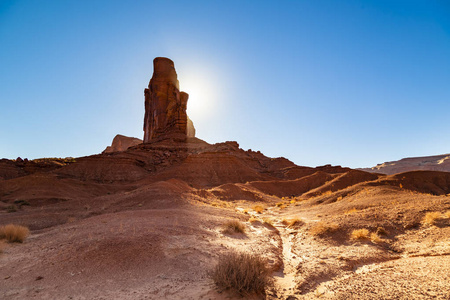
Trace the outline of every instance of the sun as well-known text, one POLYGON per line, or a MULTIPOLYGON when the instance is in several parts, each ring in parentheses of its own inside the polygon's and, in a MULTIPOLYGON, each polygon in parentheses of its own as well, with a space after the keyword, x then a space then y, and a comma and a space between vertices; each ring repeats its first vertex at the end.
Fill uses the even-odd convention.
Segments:
POLYGON ((183 75, 179 74, 180 90, 189 94, 189 97, 187 107, 187 112, 190 118, 195 122, 197 120, 209 118, 214 113, 215 105, 215 99, 218 97, 215 94, 215 81, 213 76, 209 76, 209 73, 204 70, 197 69, 193 70, 190 70, 183 75))

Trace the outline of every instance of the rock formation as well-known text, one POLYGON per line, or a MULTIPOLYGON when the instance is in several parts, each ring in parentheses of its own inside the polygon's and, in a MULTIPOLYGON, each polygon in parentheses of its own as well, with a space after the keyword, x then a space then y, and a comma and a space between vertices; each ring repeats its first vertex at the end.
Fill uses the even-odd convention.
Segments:
POLYGON ((145 100, 144 135, 144 144, 154 139, 174 134, 193 137, 196 133, 192 123, 189 119, 186 112, 188 98, 188 94, 179 90, 179 84, 173 61, 167 58, 162 57, 158 57, 153 60, 154 68, 154 72, 148 87, 144 90, 145 100))
POLYGON ((114 138, 110 147, 109 145, 102 153, 109 153, 123 151, 127 150, 129 147, 137 145, 142 143, 143 141, 137 138, 132 137, 128 137, 123 135, 117 134, 114 138))
POLYGON ((396 161, 391 161, 382 163, 370 168, 361 168, 361 170, 368 172, 372 172, 381 173, 389 175, 406 172, 413 171, 433 171, 450 172, 450 154, 443 154, 441 155, 430 156, 420 157, 416 157, 404 158, 400 160, 396 161))

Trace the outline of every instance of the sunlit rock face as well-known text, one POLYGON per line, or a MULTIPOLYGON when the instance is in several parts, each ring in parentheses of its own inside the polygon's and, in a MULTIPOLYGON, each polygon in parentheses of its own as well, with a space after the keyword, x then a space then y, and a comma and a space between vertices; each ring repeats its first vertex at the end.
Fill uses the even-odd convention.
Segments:
POLYGON ((154 72, 148 87, 144 90, 145 100, 144 135, 144 144, 152 140, 167 136, 175 135, 192 137, 196 136, 192 121, 188 118, 186 111, 189 94, 179 91, 179 84, 173 61, 167 58, 162 57, 158 57, 153 60, 154 68, 154 72))
POLYGON ((127 150, 128 148, 142 143, 142 140, 132 137, 128 137, 123 135, 117 134, 114 138, 110 147, 109 145, 102 153, 108 153, 119 152, 127 150))

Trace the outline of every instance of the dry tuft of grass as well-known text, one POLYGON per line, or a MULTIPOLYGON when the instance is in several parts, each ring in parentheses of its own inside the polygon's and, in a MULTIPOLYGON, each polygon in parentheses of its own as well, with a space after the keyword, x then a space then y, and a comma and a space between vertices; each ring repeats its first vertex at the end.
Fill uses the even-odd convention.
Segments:
POLYGON ((273 226, 273 219, 271 218, 263 218, 263 223, 268 225, 273 226))
POLYGON ((28 237, 29 233, 30 232, 28 228, 24 226, 11 224, 9 224, 0 227, 0 239, 6 238, 5 239, 9 242, 16 242, 21 243, 28 237))
POLYGON ((385 241, 376 233, 371 233, 370 236, 370 240, 374 243, 381 243, 385 241))
POLYGON ((261 222, 260 221, 259 219, 254 217, 250 217, 248 221, 251 223, 261 222))
POLYGON ((245 233, 245 225, 239 221, 235 220, 229 220, 223 225, 224 229, 223 228, 223 233, 231 234, 236 233, 245 233))
POLYGON ((259 214, 263 212, 265 208, 261 205, 256 205, 252 207, 255 212, 259 213, 259 214))
POLYGON ((422 220, 422 223, 425 225, 436 225, 437 222, 442 218, 442 214, 439 212, 427 212, 422 220))
POLYGON ((355 229, 357 230, 353 230, 350 236, 352 238, 350 239, 359 240, 364 240, 369 239, 369 230, 365 229, 355 229))
POLYGON ((255 294, 264 295, 267 288, 272 285, 272 280, 270 277, 270 272, 266 265, 265 261, 261 257, 257 255, 246 253, 239 253, 234 251, 220 256, 219 258, 219 262, 213 270, 211 276, 216 286, 222 290, 232 290, 243 296, 255 293, 255 294))
POLYGON ((299 218, 295 218, 293 219, 284 219, 283 218, 282 223, 288 227, 298 227, 303 225, 305 223, 299 218))
POLYGON ((322 222, 323 221, 319 222, 313 226, 311 228, 309 231, 310 234, 314 236, 322 236, 333 233, 339 229, 339 225, 334 223, 330 223, 322 222))
POLYGON ((376 231, 377 236, 378 235, 387 236, 389 234, 387 230, 386 229, 382 227, 378 227, 376 231))
POLYGON ((355 208, 352 208, 352 209, 345 212, 345 214, 352 214, 357 212, 359 210, 355 208))

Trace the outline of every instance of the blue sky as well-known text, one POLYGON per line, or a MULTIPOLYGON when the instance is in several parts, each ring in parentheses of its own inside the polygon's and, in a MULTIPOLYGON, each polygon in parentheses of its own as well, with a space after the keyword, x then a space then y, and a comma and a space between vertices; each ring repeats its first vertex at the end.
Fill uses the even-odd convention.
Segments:
POLYGON ((283 156, 300 165, 313 166, 328 164, 362 167, 405 157, 450 153, 450 1, 415 1, 320 1, 82 1, 16 1, 0 0, 0 158, 78 157, 101 152, 117 133, 143 138, 144 91, 151 77, 153 57, 164 56, 174 60, 182 90, 190 94, 188 112, 196 127, 198 137, 210 143, 235 140, 245 149, 259 150, 271 157, 283 156))

